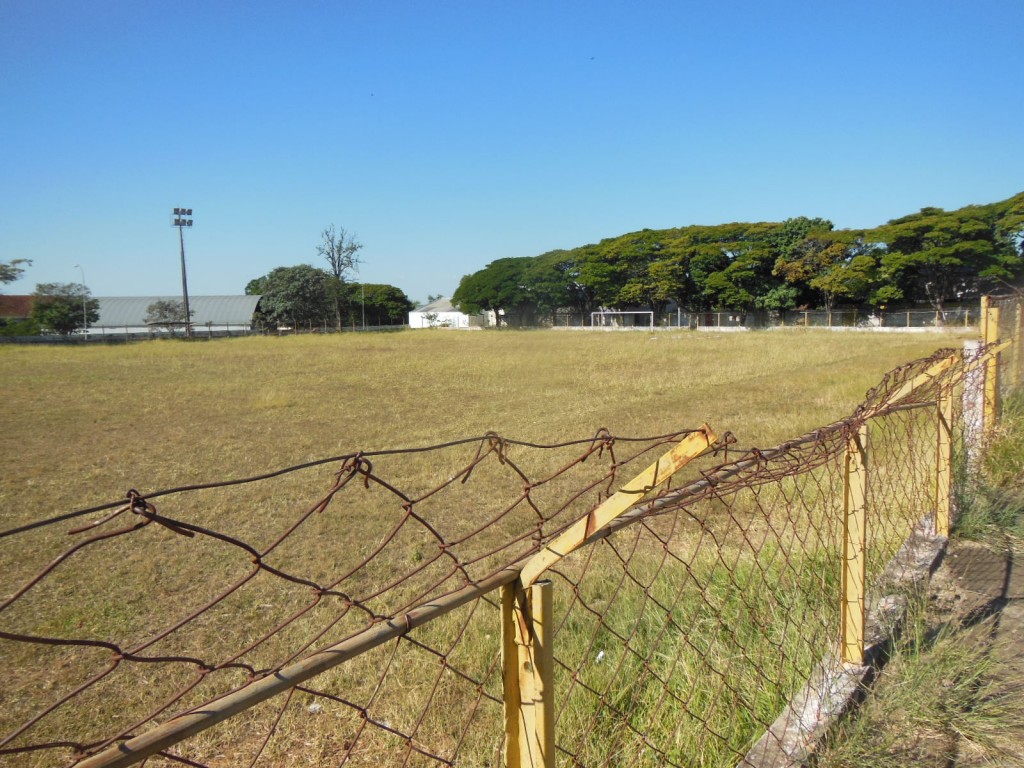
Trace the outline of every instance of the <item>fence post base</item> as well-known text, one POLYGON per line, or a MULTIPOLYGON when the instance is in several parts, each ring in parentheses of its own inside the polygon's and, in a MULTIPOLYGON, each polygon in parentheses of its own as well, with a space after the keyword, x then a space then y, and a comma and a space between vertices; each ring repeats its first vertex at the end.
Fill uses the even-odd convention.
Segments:
POLYGON ((502 649, 504 716, 505 728, 504 765, 508 768, 555 768, 555 736, 553 662, 553 589, 550 580, 539 581, 525 590, 518 579, 502 587, 502 649))

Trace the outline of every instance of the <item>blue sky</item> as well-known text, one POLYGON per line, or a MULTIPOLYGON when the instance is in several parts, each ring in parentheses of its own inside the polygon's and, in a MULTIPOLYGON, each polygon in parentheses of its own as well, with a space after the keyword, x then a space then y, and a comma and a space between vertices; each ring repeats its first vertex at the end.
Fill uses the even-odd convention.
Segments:
POLYGON ((354 233, 365 246, 359 280, 396 284, 414 300, 453 292, 461 277, 500 257, 533 255, 643 229, 822 215, 841 227, 870 227, 925 206, 951 208, 1000 200, 1024 190, 1024 3, 1019 0, 843 2, 295 2, 69 2, 0 0, 0 259, 29 258, 35 263, 7 293, 30 293, 38 282, 78 282, 83 271, 94 296, 172 294, 181 291, 177 231, 169 225, 173 206, 193 207, 195 226, 185 234, 190 294, 234 294, 275 266, 315 263, 320 232, 331 222, 354 233))

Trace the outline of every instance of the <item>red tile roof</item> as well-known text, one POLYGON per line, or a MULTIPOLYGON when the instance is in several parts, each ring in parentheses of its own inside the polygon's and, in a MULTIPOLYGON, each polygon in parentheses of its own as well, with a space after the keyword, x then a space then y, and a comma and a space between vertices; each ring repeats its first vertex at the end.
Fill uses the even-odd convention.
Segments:
POLYGON ((0 317, 7 318, 26 318, 30 316, 34 301, 34 297, 30 295, 0 295, 0 317))

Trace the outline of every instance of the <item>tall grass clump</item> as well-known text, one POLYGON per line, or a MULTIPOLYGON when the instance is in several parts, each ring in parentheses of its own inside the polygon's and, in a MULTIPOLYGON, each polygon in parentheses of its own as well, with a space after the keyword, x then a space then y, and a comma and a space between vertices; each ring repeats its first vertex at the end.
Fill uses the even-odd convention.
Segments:
POLYGON ((1024 535, 1024 388, 1016 388, 1004 399, 999 421, 986 445, 979 471, 968 477, 966 466, 961 466, 962 483, 959 499, 960 512, 954 523, 954 535, 970 540, 989 541, 1009 535, 1019 539, 1024 535))
POLYGON ((1002 680, 998 675, 999 663, 990 650, 991 619, 966 629, 953 624, 936 627, 923 598, 912 605, 907 622, 893 649, 882 680, 856 714, 843 722, 814 763, 819 768, 905 768, 910 765, 937 768, 958 764, 1016 766, 1024 765, 1019 756, 1018 734, 1024 726, 1024 690, 1017 681, 1002 680))

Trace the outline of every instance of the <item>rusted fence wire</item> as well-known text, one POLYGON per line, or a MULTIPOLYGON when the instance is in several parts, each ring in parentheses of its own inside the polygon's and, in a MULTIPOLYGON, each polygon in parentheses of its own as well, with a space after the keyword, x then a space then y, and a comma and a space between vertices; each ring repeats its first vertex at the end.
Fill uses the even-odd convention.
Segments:
POLYGON ((1024 382, 1024 293, 1017 291, 995 296, 984 297, 982 301, 982 330, 983 344, 1010 342, 1005 352, 1000 356, 996 386, 1001 395, 1005 395, 1008 391, 1024 382))
POLYGON ((897 554, 920 525, 948 531, 955 463, 975 438, 964 433, 967 381, 998 349, 994 342, 973 355, 947 349, 891 372, 850 417, 771 449, 745 449, 706 426, 650 438, 627 438, 600 431, 590 438, 544 447, 491 434, 431 448, 348 454, 253 478, 146 493, 131 491, 122 501, 33 521, 0 533, 5 578, 0 603, 0 651, 6 678, 0 710, 0 765, 409 765, 737 765, 830 652, 851 664, 864 663, 866 609, 888 588, 897 554))

